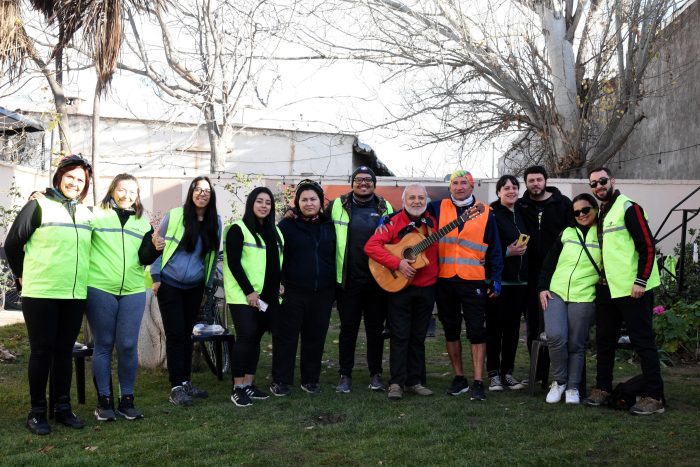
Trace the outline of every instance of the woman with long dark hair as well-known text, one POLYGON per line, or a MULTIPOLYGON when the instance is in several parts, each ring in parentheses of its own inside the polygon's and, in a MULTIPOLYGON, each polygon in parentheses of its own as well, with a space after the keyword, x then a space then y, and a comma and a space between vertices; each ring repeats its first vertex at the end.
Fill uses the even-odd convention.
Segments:
POLYGON ((231 399, 236 406, 243 407, 252 405, 252 399, 266 399, 270 396, 255 385, 255 376, 260 353, 260 341, 265 332, 272 330, 273 322, 279 307, 279 299, 281 292, 281 268, 283 261, 283 236, 275 224, 275 208, 273 193, 267 187, 256 187, 248 196, 243 217, 227 228, 225 235, 224 262, 224 285, 226 298, 235 328, 236 337, 233 349, 232 365, 233 387, 231 399))
POLYGON ((55 401, 55 421, 72 428, 83 428, 85 423, 72 412, 70 401, 73 347, 80 330, 86 302, 92 231, 92 213, 81 203, 88 194, 92 169, 89 162, 76 154, 61 159, 53 178, 51 187, 46 189, 44 196, 30 201, 25 205, 13 223, 5 242, 5 253, 22 295, 22 308, 30 344, 28 373, 31 407, 26 424, 30 431, 39 435, 47 435, 51 430, 47 418, 46 386, 51 372, 55 401))
POLYGON ((143 414, 134 405, 134 391, 138 360, 138 337, 146 299, 144 279, 144 266, 152 263, 157 256, 157 251, 149 254, 153 231, 148 219, 144 217, 138 183, 134 176, 126 173, 117 175, 112 181, 105 196, 94 212, 92 244, 87 300, 87 316, 94 339, 94 349, 92 361, 92 371, 98 393, 98 402, 95 412, 97 421, 114 421, 118 415, 130 420, 143 418, 143 414), (120 398, 115 412, 111 380, 112 354, 116 347, 117 355, 120 398))
POLYGON ((184 206, 172 209, 163 219, 157 233, 153 235, 153 245, 156 249, 163 248, 163 254, 152 264, 153 291, 157 296, 166 336, 166 353, 171 390, 169 400, 176 405, 191 406, 194 398, 207 398, 209 393, 194 386, 191 381, 192 340, 191 336, 206 285, 211 283, 220 241, 221 221, 217 213, 215 191, 208 177, 199 175, 190 184, 184 206))
POLYGON ((276 396, 290 395, 290 387, 293 383, 298 343, 301 339, 300 359, 301 389, 308 393, 319 393, 320 386, 321 361, 335 294, 335 259, 336 237, 333 222, 323 209, 324 193, 320 185, 312 180, 303 180, 297 186, 294 199, 294 212, 297 217, 282 219, 278 226, 284 237, 284 262, 282 270, 285 293, 281 311, 273 333, 272 383, 269 390, 276 396))
POLYGON ((583 192, 572 199, 572 206, 575 223, 564 230, 558 240, 551 247, 544 261, 539 281, 539 296, 543 311, 550 358, 554 372, 554 380, 546 397, 546 403, 558 403, 564 394, 566 404, 580 404, 579 386, 585 362, 585 354, 590 330, 595 318, 595 303, 596 287, 602 266, 601 251, 598 240, 597 229, 598 204, 593 196, 583 192))

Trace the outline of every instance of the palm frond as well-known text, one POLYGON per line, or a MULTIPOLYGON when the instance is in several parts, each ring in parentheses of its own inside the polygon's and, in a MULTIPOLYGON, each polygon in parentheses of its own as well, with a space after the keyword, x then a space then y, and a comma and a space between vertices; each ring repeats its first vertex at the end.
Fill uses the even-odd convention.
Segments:
POLYGON ((0 70, 4 70, 9 78, 12 79, 21 73, 26 55, 26 42, 27 38, 20 15, 20 9, 19 0, 11 0, 9 1, 0 1, 0 70))

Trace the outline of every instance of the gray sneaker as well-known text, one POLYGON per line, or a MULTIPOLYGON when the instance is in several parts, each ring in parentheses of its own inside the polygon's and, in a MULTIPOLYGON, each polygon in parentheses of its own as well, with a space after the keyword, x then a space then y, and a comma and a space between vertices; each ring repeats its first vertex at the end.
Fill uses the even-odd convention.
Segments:
POLYGON ((406 392, 410 392, 421 396, 429 396, 433 395, 433 391, 419 383, 414 385, 406 387, 406 392))
POLYGON ((524 382, 518 381, 511 373, 505 375, 503 379, 504 385, 507 387, 511 390, 520 390, 525 388, 527 384, 524 384, 524 382))
POLYGON ((489 391, 503 391, 504 388, 501 380, 500 376, 496 375, 497 376, 490 377, 489 391))
POLYGON ((591 392, 589 396, 584 400, 584 404, 588 406, 597 407, 604 405, 607 405, 610 399, 610 394, 606 391, 596 388, 594 388, 591 392))
POLYGON ((373 391, 379 391, 377 392, 385 391, 386 387, 381 378, 381 374, 376 374, 371 376, 370 382, 368 388, 373 391))
POLYGON ((350 393, 351 391, 352 384, 352 380, 351 376, 341 375, 338 385, 336 387, 336 392, 339 393, 350 393))
POLYGON ((401 386, 397 384, 390 384, 388 392, 388 399, 397 401, 403 398, 403 390, 401 386))
POLYGON ((183 382, 183 386, 187 393, 191 398, 208 398, 208 392, 197 387, 193 385, 191 381, 183 382))
POLYGON ((171 389, 169 400, 172 404, 183 406, 191 406, 193 403, 192 399, 183 386, 176 386, 171 389))
POLYGON ((630 413, 637 415, 649 415, 657 413, 660 414, 665 412, 665 410, 663 402, 650 397, 643 397, 630 409, 630 413))

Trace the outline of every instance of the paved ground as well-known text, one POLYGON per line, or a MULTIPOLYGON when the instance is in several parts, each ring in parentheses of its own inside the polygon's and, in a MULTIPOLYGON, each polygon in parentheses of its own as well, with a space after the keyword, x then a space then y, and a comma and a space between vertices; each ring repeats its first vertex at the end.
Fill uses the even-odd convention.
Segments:
POLYGON ((8 310, 4 310, 0 309, 0 326, 4 326, 24 321, 23 316, 21 311, 8 310))

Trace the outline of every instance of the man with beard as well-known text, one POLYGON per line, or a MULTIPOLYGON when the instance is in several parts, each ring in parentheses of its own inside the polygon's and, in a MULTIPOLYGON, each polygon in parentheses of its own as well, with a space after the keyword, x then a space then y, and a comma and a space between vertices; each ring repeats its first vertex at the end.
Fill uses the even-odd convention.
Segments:
POLYGON ((390 203, 375 193, 376 183, 376 175, 368 166, 359 166, 353 173, 351 179, 352 191, 334 200, 329 206, 336 233, 336 279, 338 286, 337 304, 340 320, 339 351, 339 369, 340 379, 335 391, 339 393, 350 393, 352 386, 352 372, 354 365, 354 356, 360 323, 364 316, 367 345, 367 360, 370 376, 369 390, 384 391, 386 387, 382 381, 383 332, 386 319, 386 293, 376 283, 369 270, 367 256, 363 249, 366 242, 371 237, 384 215, 392 213, 393 209, 390 203))
POLYGON ((408 233, 418 232, 427 237, 436 230, 437 220, 426 212, 428 198, 425 187, 419 184, 411 184, 405 187, 402 197, 403 201, 403 210, 393 216, 387 228, 376 232, 365 245, 364 250, 368 256, 392 271, 398 271, 411 280, 410 284, 401 291, 389 294, 388 307, 390 334, 390 368, 391 376, 388 394, 389 400, 400 400, 403 396, 404 390, 422 396, 431 396, 433 392, 421 384, 425 369, 425 339, 435 300, 435 286, 438 274, 438 246, 435 242, 424 251, 429 263, 418 270, 413 267, 415 260, 397 257, 387 250, 383 245, 399 243, 408 233))
POLYGON ((549 251, 549 246, 553 244, 565 227, 573 222, 571 201, 556 188, 547 186, 548 174, 543 166, 533 166, 525 169, 524 176, 526 191, 518 202, 526 229, 526 233, 530 235, 528 246, 529 264, 528 279, 528 291, 526 307, 527 333, 527 347, 529 352, 533 340, 537 339, 543 325, 540 321, 540 312, 537 285, 543 261, 549 251))
POLYGON ((601 273, 601 280, 596 290, 596 319, 597 369, 596 386, 584 403, 590 406, 607 405, 612 389, 614 359, 621 328, 621 322, 625 322, 632 346, 641 360, 643 387, 640 400, 630 409, 631 414, 646 415, 664 412, 663 382, 661 377, 659 358, 652 324, 653 288, 661 284, 654 254, 654 243, 644 212, 640 206, 615 188, 615 181, 609 168, 602 167, 592 170, 589 176, 589 184, 594 195, 601 203, 598 221, 598 235, 602 253, 603 267, 601 273))

